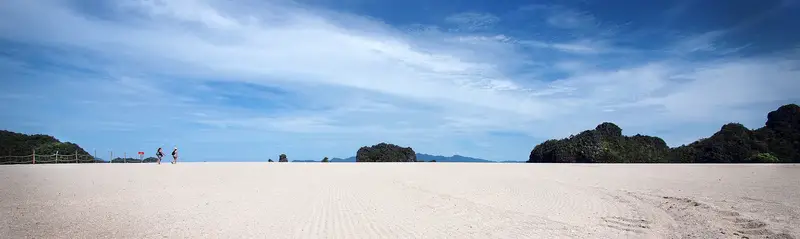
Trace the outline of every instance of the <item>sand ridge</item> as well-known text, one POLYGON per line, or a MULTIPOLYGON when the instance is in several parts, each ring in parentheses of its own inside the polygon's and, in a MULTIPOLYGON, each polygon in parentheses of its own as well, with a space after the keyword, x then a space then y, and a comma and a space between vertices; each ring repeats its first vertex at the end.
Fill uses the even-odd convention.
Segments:
POLYGON ((136 164, 30 165, 0 166, 0 238, 161 238, 165 237, 218 238, 262 237, 269 238, 735 238, 796 238, 800 233, 800 165, 666 165, 413 163, 185 163, 174 165, 136 164))

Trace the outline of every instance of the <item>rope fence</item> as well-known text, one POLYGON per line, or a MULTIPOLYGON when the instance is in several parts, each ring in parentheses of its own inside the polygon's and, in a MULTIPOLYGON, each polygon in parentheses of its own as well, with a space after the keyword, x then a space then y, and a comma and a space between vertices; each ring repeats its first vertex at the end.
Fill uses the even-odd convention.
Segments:
POLYGON ((0 156, 0 165, 17 164, 64 164, 87 163, 150 163, 143 159, 123 158, 114 158, 107 161, 101 160, 92 155, 86 154, 52 154, 42 155, 33 153, 34 154, 22 156, 0 156))

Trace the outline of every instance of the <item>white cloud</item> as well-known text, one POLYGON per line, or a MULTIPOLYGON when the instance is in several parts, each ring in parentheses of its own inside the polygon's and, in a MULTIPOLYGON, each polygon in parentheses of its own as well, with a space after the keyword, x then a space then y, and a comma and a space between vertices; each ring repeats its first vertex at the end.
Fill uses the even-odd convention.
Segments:
MULTIPOLYGON (((682 84, 679 88, 664 96, 653 97, 643 101, 645 103, 660 105, 664 107, 672 116, 685 119, 693 119, 724 118, 726 110, 750 104, 776 102, 792 98, 794 93, 800 88, 800 81, 795 80, 800 74, 800 59, 760 59, 758 60, 736 60, 698 66, 694 71, 688 71, 679 77, 691 80, 682 84)), ((763 118, 767 112, 762 112, 763 118)))

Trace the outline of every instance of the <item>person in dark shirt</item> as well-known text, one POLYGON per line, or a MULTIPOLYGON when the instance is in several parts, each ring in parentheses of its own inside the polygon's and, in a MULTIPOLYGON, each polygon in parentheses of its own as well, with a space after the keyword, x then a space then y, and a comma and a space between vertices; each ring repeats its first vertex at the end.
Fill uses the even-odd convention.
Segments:
POLYGON ((176 146, 172 152, 172 155, 173 159, 172 164, 176 164, 177 163, 178 155, 178 149, 176 146))
POLYGON ((163 152, 161 147, 159 147, 156 154, 157 158, 157 164, 160 164, 163 156, 163 152))

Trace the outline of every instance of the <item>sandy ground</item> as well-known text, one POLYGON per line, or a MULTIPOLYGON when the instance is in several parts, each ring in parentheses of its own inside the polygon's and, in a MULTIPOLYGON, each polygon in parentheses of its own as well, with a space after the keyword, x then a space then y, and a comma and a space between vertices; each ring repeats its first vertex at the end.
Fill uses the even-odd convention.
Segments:
POLYGON ((800 234, 800 165, 601 165, 402 163, 370 164, 336 163, 184 163, 179 165, 129 164, 37 165, 0 166, 0 238, 538 238, 797 238, 800 234))

